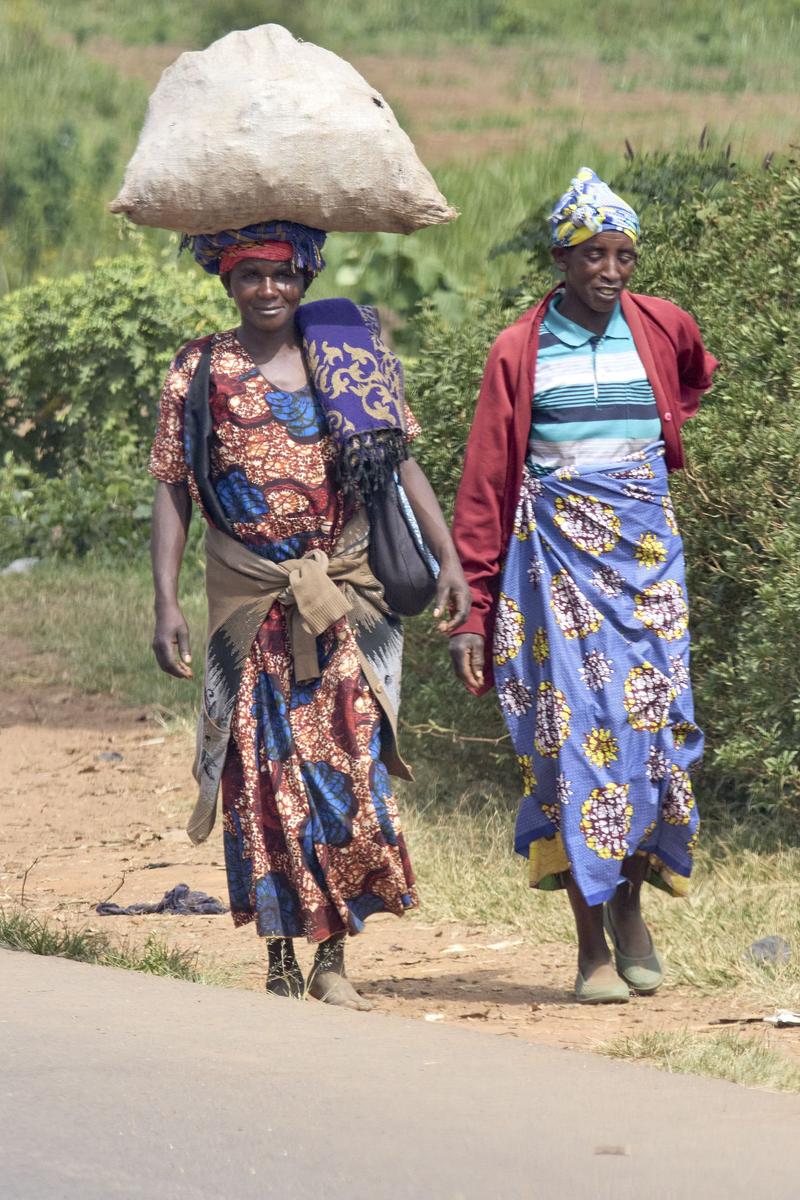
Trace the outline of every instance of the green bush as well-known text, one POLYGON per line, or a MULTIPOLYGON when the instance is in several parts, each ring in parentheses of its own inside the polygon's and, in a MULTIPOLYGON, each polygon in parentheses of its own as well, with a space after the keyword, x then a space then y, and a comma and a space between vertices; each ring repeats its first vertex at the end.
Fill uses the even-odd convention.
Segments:
POLYGON ((172 256, 163 262, 122 256, 83 274, 38 283, 1 299, 0 311, 0 562, 27 555, 70 557, 100 548, 113 552, 142 546, 147 538, 152 483, 145 470, 161 385, 167 367, 179 346, 188 339, 235 323, 235 310, 217 280, 178 270, 172 256))
POLYGON ((125 256, 100 264, 93 270, 61 279, 43 281, 5 297, 0 303, 0 450, 50 476, 63 468, 66 454, 79 461, 91 435, 108 437, 120 431, 145 443, 152 435, 160 387, 169 361, 181 344, 191 338, 235 323, 235 310, 217 280, 176 269, 173 255, 162 262, 125 256))

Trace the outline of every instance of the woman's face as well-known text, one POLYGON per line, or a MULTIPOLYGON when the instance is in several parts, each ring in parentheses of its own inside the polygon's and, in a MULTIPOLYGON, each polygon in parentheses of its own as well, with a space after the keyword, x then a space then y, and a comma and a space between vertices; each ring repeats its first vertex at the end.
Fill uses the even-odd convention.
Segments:
POLYGON ((572 248, 553 247, 553 257, 559 269, 563 271, 567 290, 579 301, 591 310, 600 313, 608 313, 613 309, 622 291, 627 285, 636 266, 637 256, 634 244, 626 234, 614 232, 603 232, 572 248))
POLYGON ((258 259, 245 259, 235 265, 225 281, 226 289, 237 305, 243 324, 263 333, 270 333, 279 331, 292 321, 305 291, 305 278, 302 272, 294 270, 290 262, 275 262, 258 259))

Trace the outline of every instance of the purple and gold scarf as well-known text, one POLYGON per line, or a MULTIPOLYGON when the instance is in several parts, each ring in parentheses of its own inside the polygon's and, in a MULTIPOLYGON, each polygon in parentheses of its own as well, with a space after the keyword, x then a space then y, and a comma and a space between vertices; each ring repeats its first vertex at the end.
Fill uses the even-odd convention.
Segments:
POLYGON ((403 372, 401 362, 382 342, 377 314, 374 309, 358 306, 347 299, 337 298, 303 304, 297 311, 296 320, 313 385, 326 416, 330 433, 339 447, 339 484, 346 495, 366 500, 386 488, 392 475, 406 457, 403 372))

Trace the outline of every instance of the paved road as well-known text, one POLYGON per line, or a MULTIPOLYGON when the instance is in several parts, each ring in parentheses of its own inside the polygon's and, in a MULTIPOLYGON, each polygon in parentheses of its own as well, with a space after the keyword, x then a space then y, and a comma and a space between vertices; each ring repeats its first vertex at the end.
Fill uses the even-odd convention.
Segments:
POLYGON ((109 1200, 119 1197, 177 1200, 318 1200, 547 1200, 722 1199, 796 1200, 800 1194, 800 1098, 765 1094, 714 1081, 676 1077, 600 1058, 386 1016, 332 1011, 320 1005, 271 1000, 245 991, 219 989, 0 950, 0 1195, 6 1200, 109 1200))

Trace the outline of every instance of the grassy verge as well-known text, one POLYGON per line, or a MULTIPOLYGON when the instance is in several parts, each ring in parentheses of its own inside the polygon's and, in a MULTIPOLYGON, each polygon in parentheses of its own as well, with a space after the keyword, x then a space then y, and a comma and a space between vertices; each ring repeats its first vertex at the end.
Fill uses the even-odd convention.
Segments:
POLYGON ((704 1035, 681 1031, 668 1033, 650 1033, 618 1039, 599 1048, 602 1053, 610 1057, 650 1064, 672 1073, 702 1075, 718 1078, 747 1086, 782 1092, 800 1093, 800 1069, 793 1063, 752 1037, 744 1037, 731 1033, 704 1035))
POLYGON ((125 941, 116 943, 104 933, 84 927, 72 928, 43 920, 20 909, 0 909, 0 947, 45 956, 55 956, 92 964, 118 967, 148 974, 200 983, 225 983, 226 977, 223 971, 207 964, 201 967, 197 953, 169 946, 151 934, 142 947, 133 947, 125 941))
MULTIPOLYGON (((792 843, 791 832, 753 820, 753 825, 722 829, 718 822, 710 823, 700 844, 689 898, 680 901, 648 888, 644 900, 647 918, 666 961, 669 984, 720 997, 721 1015, 727 1014, 726 999, 734 995, 750 1004, 754 1013, 768 1013, 776 1007, 800 1007, 800 957, 795 953, 785 965, 760 965, 749 955, 749 946, 762 937, 777 933, 793 947, 800 946, 800 849, 792 843)), ((508 790, 478 789, 468 777, 460 780, 462 795, 455 803, 438 797, 439 780, 452 774, 446 763, 422 760, 414 788, 402 790, 402 810, 424 901, 424 919, 482 923, 512 929, 535 944, 574 940, 574 929, 566 896, 532 891, 526 886, 525 864, 513 854, 511 845, 516 799, 516 780, 510 780, 508 790)))
POLYGON ((105 693, 126 704, 145 705, 164 714, 167 720, 189 722, 196 710, 200 688, 205 610, 199 564, 188 562, 184 571, 183 608, 193 634, 192 646, 197 658, 195 679, 190 683, 175 680, 158 671, 150 647, 153 632, 152 595, 145 551, 135 561, 126 563, 88 562, 41 565, 30 576, 0 579, 0 612, 5 633, 22 639, 36 652, 43 655, 41 671, 35 674, 35 682, 59 681, 90 693, 105 693))
POLYGON ((156 0, 115 0, 42 0, 41 6, 56 27, 69 32, 80 41, 103 34, 130 44, 173 42, 198 47, 234 28, 246 28, 267 19, 287 25, 297 36, 324 44, 343 54, 378 52, 432 54, 443 44, 487 46, 524 41, 531 45, 530 75, 535 82, 555 55, 567 56, 567 50, 590 49, 600 62, 623 66, 631 59, 646 55, 651 69, 648 78, 670 77, 678 68, 691 79, 693 70, 713 68, 734 87, 740 78, 756 84, 787 73, 795 63, 799 31, 793 0, 744 1, 732 7, 721 0, 679 0, 667 7, 655 0, 611 0, 596 9, 556 11, 543 0, 442 0, 436 5, 417 0, 273 0, 267 17, 262 0, 175 0, 168 6, 156 0))

